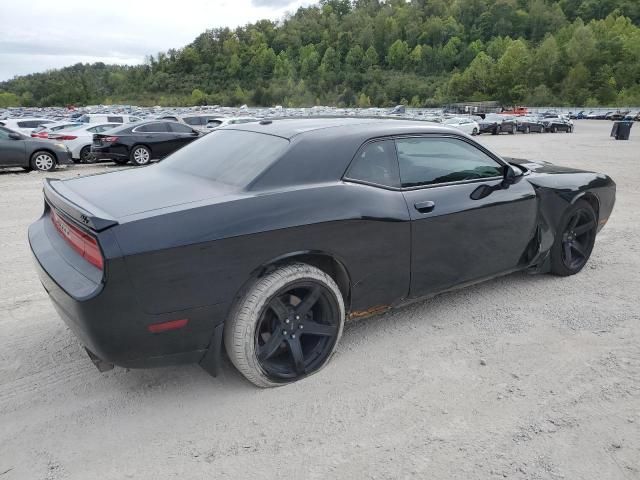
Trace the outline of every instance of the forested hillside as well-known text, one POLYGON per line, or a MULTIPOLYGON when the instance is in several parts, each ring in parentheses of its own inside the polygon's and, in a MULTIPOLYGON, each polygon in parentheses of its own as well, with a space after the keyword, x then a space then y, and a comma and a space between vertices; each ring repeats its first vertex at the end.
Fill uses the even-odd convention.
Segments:
POLYGON ((403 102, 415 106, 441 105, 450 101, 498 100, 506 104, 552 105, 640 105, 640 0, 398 0, 323 0, 316 6, 301 9, 281 22, 262 21, 233 30, 227 28, 205 31, 188 46, 150 56, 142 66, 77 65, 54 71, 20 77, 0 84, 0 106, 120 103, 178 105, 212 104, 309 106, 315 104, 347 106, 386 106, 403 102))

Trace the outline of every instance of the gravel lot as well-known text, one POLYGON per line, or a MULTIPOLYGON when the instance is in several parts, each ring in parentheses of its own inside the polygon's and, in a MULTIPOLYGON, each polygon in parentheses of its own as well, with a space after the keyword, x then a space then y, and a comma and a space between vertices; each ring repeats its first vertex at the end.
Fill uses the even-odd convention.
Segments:
MULTIPOLYGON (((606 172, 618 183, 618 201, 610 222, 598 237, 591 261, 582 273, 570 278, 516 274, 442 296, 381 316, 348 325, 334 360, 321 373, 297 384, 274 390, 256 390, 228 365, 219 378, 212 378, 196 366, 140 371, 117 369, 100 375, 53 309, 32 267, 25 229, 43 209, 40 173, 0 172, 0 479, 330 478, 531 479, 640 479, 640 124, 632 130, 631 142, 617 142, 609 138, 611 122, 577 121, 576 133, 482 136, 479 140, 502 155, 545 159, 559 164, 606 172)), ((74 166, 49 176, 68 177, 115 168, 107 164, 95 166, 74 166)))

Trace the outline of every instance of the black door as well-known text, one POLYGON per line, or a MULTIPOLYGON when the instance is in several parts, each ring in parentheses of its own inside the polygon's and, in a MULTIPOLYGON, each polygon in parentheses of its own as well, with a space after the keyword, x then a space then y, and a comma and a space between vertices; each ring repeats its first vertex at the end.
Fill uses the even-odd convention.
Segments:
POLYGON ((528 246, 535 235, 537 209, 535 192, 526 179, 506 189, 498 189, 483 199, 471 200, 471 193, 482 184, 494 186, 501 184, 504 165, 476 145, 458 137, 426 137, 401 138, 396 140, 402 186, 412 221, 411 274, 410 296, 416 297, 444 290, 458 285, 514 270, 520 266, 528 246))
POLYGON ((188 126, 178 123, 170 123, 169 126, 170 129, 173 133, 174 137, 174 141, 170 151, 166 154, 174 153, 173 152, 181 148, 199 137, 199 133, 188 126))
POLYGON ((175 150, 175 139, 176 135, 169 130, 169 122, 155 122, 137 126, 133 131, 136 138, 136 143, 142 143, 147 145, 152 149, 152 158, 162 158, 175 150))
POLYGON ((26 156, 25 141, 21 139, 16 139, 10 138, 11 131, 5 128, 0 127, 0 166, 6 167, 7 166, 28 166, 28 162, 26 156))

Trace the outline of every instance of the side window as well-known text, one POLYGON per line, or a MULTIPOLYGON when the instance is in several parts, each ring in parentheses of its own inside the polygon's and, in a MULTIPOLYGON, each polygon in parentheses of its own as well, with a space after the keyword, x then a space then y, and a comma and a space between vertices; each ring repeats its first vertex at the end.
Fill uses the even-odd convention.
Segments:
POLYGON ((356 157, 353 161, 347 173, 346 177, 353 180, 359 180, 364 182, 393 187, 400 187, 400 181, 394 143, 391 139, 367 144, 364 148, 360 150, 356 157))
POLYGON ((222 124, 222 122, 218 120, 208 120, 207 124, 206 125, 210 128, 214 128, 222 124))
POLYGON ((2 128, 0 128, 0 140, 9 140, 9 131, 6 130, 2 128))
POLYGON ((137 132, 146 133, 165 133, 169 131, 166 123, 157 122, 157 123, 146 124, 138 127, 134 130, 137 132))
POLYGON ((202 125, 205 119, 204 117, 184 117, 184 122, 188 125, 194 126, 198 126, 202 125))
POLYGON ((94 133, 98 133, 102 131, 102 127, 101 127, 98 126, 86 129, 89 132, 94 133))
POLYGON ((453 138, 439 138, 406 138, 396 140, 401 182, 403 187, 410 187, 468 180, 497 177, 502 175, 502 168, 496 161, 480 150, 467 142, 453 138))
POLYGON ((193 129, 185 125, 177 123, 172 123, 168 124, 171 131, 175 133, 186 134, 191 134, 193 133, 193 129))
POLYGON ((129 117, 129 123, 134 123, 140 121, 140 118, 134 117, 129 117))
POLYGON ((108 116, 107 119, 108 122, 121 123, 123 123, 123 117, 117 116, 108 116))

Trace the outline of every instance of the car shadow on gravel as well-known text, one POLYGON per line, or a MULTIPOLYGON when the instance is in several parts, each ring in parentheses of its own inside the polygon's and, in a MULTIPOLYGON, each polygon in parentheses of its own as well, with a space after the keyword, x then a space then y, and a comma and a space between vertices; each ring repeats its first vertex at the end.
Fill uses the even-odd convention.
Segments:
MULTIPOLYGON (((532 276, 525 273, 515 273, 461 289, 441 294, 391 311, 387 313, 347 323, 337 353, 330 363, 331 368, 341 368, 341 362, 363 361, 371 352, 370 348, 379 348, 378 341, 387 341, 390 334, 399 337, 412 334, 415 328, 427 326, 437 332, 453 333, 456 326, 470 331, 474 326, 474 316, 469 313, 474 310, 470 306, 481 304, 489 299, 490 305, 486 308, 490 313, 492 308, 505 309, 505 298, 514 297, 518 292, 554 289, 555 282, 563 280, 547 275, 532 276), (448 316, 455 317, 454 321, 447 323, 452 319, 441 316, 444 310, 448 316), (363 358, 355 360, 354 356, 363 358)), ((116 369, 103 375, 111 386, 125 393, 166 392, 184 391, 197 394, 200 389, 208 395, 226 396, 230 393, 255 392, 255 387, 243 378, 235 369, 225 355, 218 377, 213 377, 196 365, 192 365, 143 370, 116 369)), ((523 324, 523 328, 531 328, 528 324, 523 324)))

